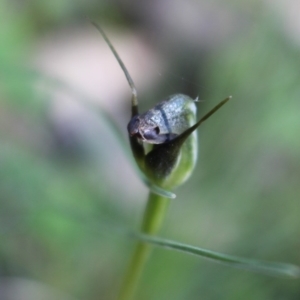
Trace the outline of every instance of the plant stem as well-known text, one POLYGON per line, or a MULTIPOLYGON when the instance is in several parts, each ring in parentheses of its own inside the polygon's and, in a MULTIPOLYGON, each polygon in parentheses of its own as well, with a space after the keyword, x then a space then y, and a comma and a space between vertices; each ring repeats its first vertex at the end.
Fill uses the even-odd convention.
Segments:
MULTIPOLYGON (((137 243, 137 244, 130 263, 124 278, 123 284, 119 296, 119 300, 129 300, 133 299, 136 290, 145 265, 153 247, 147 243, 141 241, 137 243)), ((154 194, 150 192, 148 200, 144 214, 142 222, 141 232, 150 235, 155 235, 159 230, 164 219, 169 202, 170 199, 164 197, 159 195, 154 194)))

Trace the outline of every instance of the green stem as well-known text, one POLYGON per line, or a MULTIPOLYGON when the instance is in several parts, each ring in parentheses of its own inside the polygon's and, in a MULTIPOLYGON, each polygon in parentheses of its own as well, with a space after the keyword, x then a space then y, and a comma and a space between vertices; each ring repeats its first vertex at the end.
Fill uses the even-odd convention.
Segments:
MULTIPOLYGON (((128 300, 133 299, 136 290, 138 285, 139 280, 142 274, 144 267, 153 247, 149 244, 141 241, 137 243, 137 244, 130 263, 124 278, 123 286, 119 295, 119 300, 128 300)), ((150 235, 155 235, 159 230, 164 219, 169 202, 170 199, 164 197, 150 192, 146 208, 144 214, 142 223, 141 232, 150 235)))

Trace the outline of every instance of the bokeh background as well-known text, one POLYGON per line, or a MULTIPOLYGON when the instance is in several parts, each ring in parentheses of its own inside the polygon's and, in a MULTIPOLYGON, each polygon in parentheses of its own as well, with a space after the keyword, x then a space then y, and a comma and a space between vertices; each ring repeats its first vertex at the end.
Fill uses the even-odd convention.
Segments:
MULTIPOLYGON (((139 178, 131 158, 126 135, 126 126, 130 116, 130 90, 123 74, 107 46, 88 18, 99 22, 108 34, 130 72, 136 84, 142 110, 146 110, 168 95, 181 92, 200 99, 199 117, 230 94, 233 100, 199 128, 199 158, 195 172, 188 182, 177 190, 177 198, 173 200, 160 235, 175 240, 229 254, 300 265, 300 41, 299 2, 295 0, 252 1, 216 0, 157 1, 45 0, 21 1, 0 0, 0 300, 53 299, 115 299, 134 244, 123 232, 124 228, 138 229, 147 196, 147 189, 139 178)), ((136 299, 150 300, 171 299, 175 300, 190 299, 300 299, 300 281, 270 277, 231 268, 184 254, 156 248, 146 268, 136 299)))

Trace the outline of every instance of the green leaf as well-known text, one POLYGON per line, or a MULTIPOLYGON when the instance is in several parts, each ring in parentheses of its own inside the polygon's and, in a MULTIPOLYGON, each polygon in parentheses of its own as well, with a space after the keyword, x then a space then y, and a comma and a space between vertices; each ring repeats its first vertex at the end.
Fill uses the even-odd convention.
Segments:
POLYGON ((143 234, 135 234, 134 237, 144 242, 149 243, 156 246, 184 252, 188 254, 192 254, 234 267, 251 271, 261 273, 268 275, 275 276, 298 278, 300 277, 300 268, 297 266, 289 264, 263 261, 254 259, 242 258, 230 255, 224 254, 201 248, 165 239, 143 234))

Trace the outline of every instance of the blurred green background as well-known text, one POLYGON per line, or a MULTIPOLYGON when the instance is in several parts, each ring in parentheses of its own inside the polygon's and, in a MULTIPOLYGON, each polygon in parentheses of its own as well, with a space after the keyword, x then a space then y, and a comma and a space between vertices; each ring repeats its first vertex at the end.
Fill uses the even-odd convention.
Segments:
MULTIPOLYGON (((130 116, 130 91, 121 70, 99 34, 89 22, 87 16, 103 25, 136 82, 142 109, 146 110, 168 95, 181 92, 200 99, 199 117, 228 95, 234 96, 231 101, 199 129, 199 155, 197 168, 191 179, 177 191, 161 232, 161 236, 228 254, 289 263, 300 265, 300 82, 300 27, 296 11, 300 6, 296 1, 180 1, 69 1, 18 1, 0 0, 0 277, 0 300, 49 299, 115 299, 134 243, 121 233, 124 228, 138 228, 148 192, 135 171, 126 137, 126 126, 130 116), (119 132, 106 118, 110 115, 119 132)), ((180 253, 156 248, 145 271, 136 299, 245 299, 300 299, 300 280, 286 280, 234 269, 180 253)))

